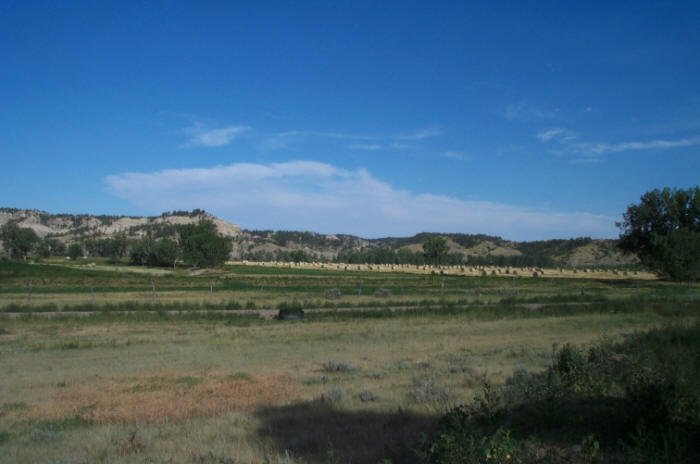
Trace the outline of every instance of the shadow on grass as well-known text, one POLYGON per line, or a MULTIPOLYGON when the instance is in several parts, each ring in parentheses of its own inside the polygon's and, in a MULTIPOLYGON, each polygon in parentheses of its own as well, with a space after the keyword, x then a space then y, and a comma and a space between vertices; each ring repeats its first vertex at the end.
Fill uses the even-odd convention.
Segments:
POLYGON ((287 452, 294 457, 310 463, 378 463, 384 460, 395 463, 425 463, 422 446, 430 439, 438 421, 437 416, 415 414, 399 410, 395 413, 368 411, 344 411, 324 402, 316 401, 284 406, 265 408, 257 411, 256 415, 261 421, 261 425, 257 432, 260 438, 273 443, 281 455, 287 452))
POLYGON ((626 398, 602 397, 566 398, 529 401, 482 415, 463 406, 456 409, 442 419, 434 442, 429 447, 431 453, 427 460, 434 463, 453 464, 468 462, 482 462, 490 454, 495 455, 509 453, 516 457, 515 461, 524 463, 557 462, 582 463, 596 462, 607 463, 670 463, 687 464, 700 462, 700 428, 694 422, 673 420, 655 398, 650 403, 643 400, 636 403, 626 398))

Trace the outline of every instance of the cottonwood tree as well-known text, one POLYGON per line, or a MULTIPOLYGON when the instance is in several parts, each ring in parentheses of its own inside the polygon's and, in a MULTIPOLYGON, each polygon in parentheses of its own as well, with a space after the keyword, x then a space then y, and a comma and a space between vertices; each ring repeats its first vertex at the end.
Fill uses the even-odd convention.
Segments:
POLYGON ((65 244, 54 238, 44 238, 39 241, 36 249, 36 253, 39 257, 43 258, 47 258, 51 256, 60 256, 65 254, 66 248, 65 244))
POLYGON ((10 259, 25 259, 34 249, 39 240, 39 238, 33 230, 29 228, 23 228, 14 223, 7 223, 0 228, 0 240, 2 240, 4 249, 7 251, 10 259))
POLYGON ((661 275, 677 280, 694 280, 700 276, 700 186, 684 190, 667 188, 653 190, 642 195, 640 203, 631 205, 623 215, 623 221, 617 224, 621 231, 619 247, 624 251, 636 254, 642 263, 661 275))
POLYGON ((228 259, 232 249, 232 242, 227 238, 220 236, 217 231, 216 226, 212 221, 207 220, 203 220, 196 224, 186 224, 178 227, 179 240, 183 261, 189 265, 199 267, 214 267, 223 265, 228 259))

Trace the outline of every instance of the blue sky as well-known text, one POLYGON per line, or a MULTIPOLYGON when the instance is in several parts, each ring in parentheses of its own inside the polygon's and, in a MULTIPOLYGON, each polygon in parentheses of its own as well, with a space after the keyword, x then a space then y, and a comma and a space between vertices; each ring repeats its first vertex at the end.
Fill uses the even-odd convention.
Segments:
POLYGON ((0 205, 54 212, 141 215, 176 209, 202 208, 246 228, 293 229, 367 236, 408 235, 421 231, 488 233, 519 240, 577 237, 615 237, 622 212, 647 190, 667 186, 685 188, 700 184, 700 2, 263 2, 259 5, 230 2, 41 2, 4 0, 0 5, 0 205))

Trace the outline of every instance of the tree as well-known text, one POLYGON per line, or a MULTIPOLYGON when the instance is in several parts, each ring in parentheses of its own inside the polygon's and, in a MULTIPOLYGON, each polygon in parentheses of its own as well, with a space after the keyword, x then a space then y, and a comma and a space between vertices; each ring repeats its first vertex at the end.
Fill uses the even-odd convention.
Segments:
POLYGON ((667 274, 675 279, 689 282, 700 276, 700 233, 684 228, 682 229, 674 230, 665 235, 658 236, 653 240, 653 244, 658 250, 658 256, 660 260, 664 265, 664 269, 667 274))
POLYGON ((143 239, 135 241, 131 244, 129 254, 129 264, 134 265, 148 265, 152 251, 153 241, 149 238, 143 238, 143 239))
POLYGON ((119 233, 110 238, 96 239, 98 238, 91 238, 83 241, 86 253, 90 256, 108 257, 110 263, 116 263, 126 254, 128 243, 126 237, 123 233, 119 233))
POLYGON ((14 223, 7 223, 0 228, 0 240, 2 240, 4 249, 7 250, 10 259, 26 259, 27 255, 32 252, 39 239, 34 230, 27 228, 22 228, 14 223))
POLYGON ((232 245, 230 240, 218 234, 215 224, 208 220, 203 220, 196 224, 186 224, 178 227, 178 231, 183 260, 189 265, 199 267, 214 267, 222 265, 228 259, 232 249, 232 245))
POLYGON ((83 256, 83 249, 81 244, 76 242, 74 242, 69 245, 67 249, 68 256, 69 256, 71 260, 76 260, 82 256, 83 256))
POLYGON ((180 250, 177 243, 173 240, 169 239, 161 239, 153 244, 152 249, 152 255, 149 263, 151 266, 168 267, 174 267, 180 254, 180 250))
POLYGON ((438 265, 442 263, 449 252, 449 248, 447 242, 443 237, 437 236, 432 236, 423 243, 424 256, 427 263, 434 265, 438 265))
POLYGON ((621 230, 619 247, 624 251, 636 254, 642 263, 662 275, 678 280, 692 280, 697 278, 700 274, 700 186, 684 190, 666 188, 653 190, 642 195, 640 204, 631 204, 623 215, 623 222, 616 224, 621 230))
POLYGON ((66 249, 66 245, 54 238, 44 238, 39 241, 36 249, 36 253, 42 258, 47 258, 51 256, 59 256, 65 254, 66 249))

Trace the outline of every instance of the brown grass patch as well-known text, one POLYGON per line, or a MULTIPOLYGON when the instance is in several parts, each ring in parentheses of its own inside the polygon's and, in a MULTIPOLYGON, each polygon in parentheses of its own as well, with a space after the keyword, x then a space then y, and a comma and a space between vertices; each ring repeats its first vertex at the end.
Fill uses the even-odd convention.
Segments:
POLYGON ((287 376, 277 375, 254 377, 249 380, 220 376, 197 377, 196 375, 169 372, 126 380, 98 382, 57 391, 50 402, 36 406, 29 411, 29 418, 47 420, 78 416, 97 423, 122 423, 159 424, 186 420, 190 418, 215 416, 231 411, 250 411, 259 407, 285 403, 296 397, 296 387, 287 376))

